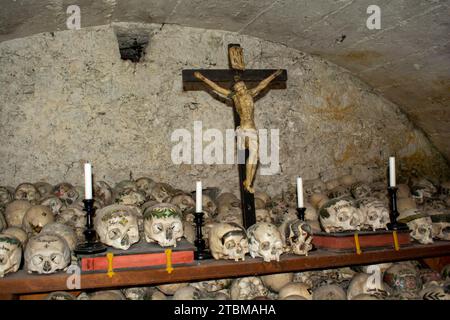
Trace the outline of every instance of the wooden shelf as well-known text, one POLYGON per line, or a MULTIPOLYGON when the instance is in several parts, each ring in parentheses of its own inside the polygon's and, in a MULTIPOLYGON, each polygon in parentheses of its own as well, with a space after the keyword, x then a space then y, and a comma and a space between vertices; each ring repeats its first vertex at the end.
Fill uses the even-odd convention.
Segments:
MULTIPOLYGON (((165 269, 149 269, 117 271, 111 279, 104 273, 81 274, 81 290, 144 285, 153 285, 166 283, 198 281, 209 279, 237 277, 255 275, 331 268, 355 265, 379 263, 393 261, 426 258, 450 255, 450 241, 438 241, 431 245, 425 245, 415 244, 403 247, 398 251, 391 249, 381 249, 366 251, 359 255, 352 253, 339 253, 321 250, 314 251, 307 257, 303 256, 287 255, 282 256, 280 262, 265 263, 260 259, 253 259, 247 256, 245 261, 238 262, 226 260, 211 260, 196 262, 192 265, 176 267, 170 275, 165 269)), ((22 270, 16 273, 7 275, 0 279, 0 298, 6 298, 21 294, 40 293, 63 290, 67 290, 66 284, 69 274, 62 272, 50 275, 28 274, 22 270)))

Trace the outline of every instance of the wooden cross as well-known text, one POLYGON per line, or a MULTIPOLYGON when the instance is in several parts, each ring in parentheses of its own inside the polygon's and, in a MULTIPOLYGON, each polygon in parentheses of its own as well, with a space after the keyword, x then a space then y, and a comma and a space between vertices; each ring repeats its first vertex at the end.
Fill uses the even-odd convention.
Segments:
MULTIPOLYGON (((196 90, 206 90, 211 91, 211 89, 207 88, 203 82, 194 76, 194 72, 199 72, 207 78, 224 88, 231 89, 236 82, 240 81, 244 81, 248 89, 254 88, 262 81, 278 70, 276 69, 245 69, 244 64, 242 50, 239 44, 228 44, 229 64, 230 69, 196 69, 182 70, 183 91, 196 90)), ((248 150, 246 150, 245 159, 245 164, 238 163, 238 167, 240 184, 241 198, 241 203, 243 214, 243 224, 246 229, 250 226, 256 223, 254 198, 253 194, 247 191, 244 187, 244 182, 246 178, 246 167, 248 156, 248 150)), ((273 80, 266 89, 286 89, 287 74, 287 70, 282 70, 282 73, 273 80)), ((240 124, 240 119, 235 107, 233 107, 234 121, 236 129, 240 124)))

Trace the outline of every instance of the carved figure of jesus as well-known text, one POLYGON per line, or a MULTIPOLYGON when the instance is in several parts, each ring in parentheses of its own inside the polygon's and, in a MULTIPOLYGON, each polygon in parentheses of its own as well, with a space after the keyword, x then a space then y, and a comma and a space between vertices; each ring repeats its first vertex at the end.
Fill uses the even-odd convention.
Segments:
POLYGON ((254 193, 253 182, 257 168, 259 147, 258 137, 254 120, 254 102, 253 98, 255 97, 270 84, 270 82, 283 72, 282 70, 278 70, 262 81, 255 87, 251 89, 248 89, 243 81, 239 81, 234 84, 232 91, 222 87, 204 76, 199 72, 194 72, 194 76, 202 81, 214 90, 215 92, 228 99, 232 99, 235 107, 240 119, 240 126, 236 128, 236 134, 238 138, 238 148, 242 149, 249 150, 249 156, 246 165, 246 178, 243 183, 246 190, 251 193, 254 193))

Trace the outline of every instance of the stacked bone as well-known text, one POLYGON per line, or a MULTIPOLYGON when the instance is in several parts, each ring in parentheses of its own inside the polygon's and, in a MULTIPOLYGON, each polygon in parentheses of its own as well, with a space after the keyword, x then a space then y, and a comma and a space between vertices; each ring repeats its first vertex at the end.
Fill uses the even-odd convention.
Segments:
POLYGON ((445 266, 440 273, 422 265, 417 260, 397 263, 389 263, 332 269, 299 272, 295 273, 282 273, 259 276, 253 276, 231 279, 218 279, 187 283, 166 284, 153 287, 134 287, 117 290, 97 291, 87 293, 83 292, 77 297, 67 292, 54 292, 48 295, 46 299, 110 300, 230 300, 269 300, 273 299, 286 300, 428 300, 450 300, 450 265, 445 266))

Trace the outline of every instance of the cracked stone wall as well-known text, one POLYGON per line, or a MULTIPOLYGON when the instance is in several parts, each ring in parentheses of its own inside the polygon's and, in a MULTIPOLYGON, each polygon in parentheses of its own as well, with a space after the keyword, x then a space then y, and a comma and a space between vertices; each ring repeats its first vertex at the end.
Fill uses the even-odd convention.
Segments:
POLYGON ((202 179, 205 186, 217 186, 229 190, 238 190, 237 170, 234 165, 176 165, 171 162, 171 150, 176 143, 170 141, 173 130, 184 127, 193 133, 193 121, 202 121, 203 129, 217 128, 222 131, 233 128, 232 110, 204 91, 182 92, 181 70, 193 68, 228 68, 226 50, 228 43, 240 43, 244 48, 247 68, 285 68, 288 72, 287 90, 272 90, 257 101, 255 115, 257 128, 280 129, 280 172, 271 176, 257 176, 256 187, 274 194, 294 181, 298 174, 309 180, 319 176, 326 180, 351 172, 367 180, 383 177, 388 156, 396 154, 402 175, 417 173, 439 180, 450 177, 448 165, 420 131, 416 130, 397 106, 376 95, 369 87, 341 68, 321 59, 284 46, 247 36, 227 32, 166 25, 119 24, 42 34, 0 43, 0 134, 2 141, 0 148, 0 185, 14 185, 26 181, 34 182, 43 180, 54 184, 65 180, 77 184, 83 184, 82 162, 92 161, 96 178, 112 183, 131 177, 148 176, 187 190, 194 189, 195 180, 202 179), (149 43, 144 58, 138 63, 121 60, 116 35, 118 29, 122 33, 147 34, 149 43))

